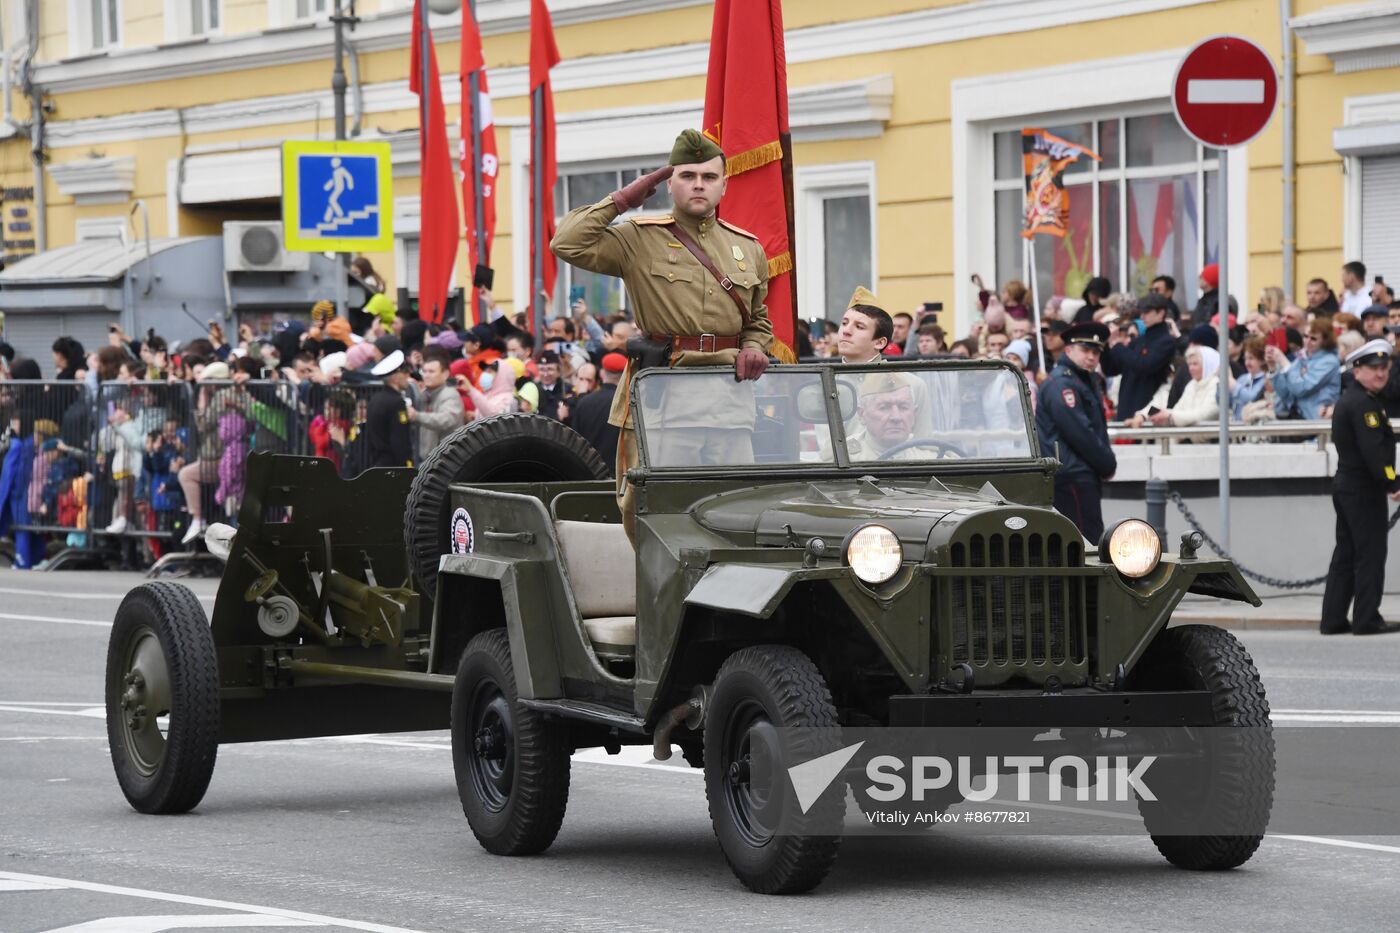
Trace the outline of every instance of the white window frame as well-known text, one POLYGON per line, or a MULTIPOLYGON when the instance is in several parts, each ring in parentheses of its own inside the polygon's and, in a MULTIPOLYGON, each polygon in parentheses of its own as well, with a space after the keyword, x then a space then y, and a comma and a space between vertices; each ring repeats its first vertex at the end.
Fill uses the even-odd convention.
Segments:
POLYGON ((268 0, 268 22, 272 28, 303 23, 310 23, 330 16, 334 7, 334 0, 307 0, 312 10, 307 16, 297 16, 297 0, 268 0), (324 10, 314 10, 318 1, 324 4, 324 10))
POLYGON ((418 283, 416 274, 410 281, 408 274, 408 265, 409 241, 416 245, 420 244, 421 226, 421 203, 419 195, 395 197, 393 201, 393 218, 395 278, 395 287, 407 287, 410 298, 418 295, 418 283))
POLYGON ((1359 259, 1362 253, 1362 208, 1363 190, 1360 160, 1365 157, 1400 153, 1400 92, 1345 98, 1343 104, 1343 127, 1334 133, 1334 146, 1343 154, 1344 186, 1344 217, 1343 246, 1344 260, 1359 259))
MULTIPOLYGON (((1207 244, 1207 228, 1215 219, 1206 217, 1205 192, 1206 173, 1219 170, 1219 159, 1205 157, 1205 147, 1192 140, 1198 155, 1194 161, 1129 167, 1126 163, 1128 142, 1127 121, 1135 117, 1158 116, 1174 119, 1169 104, 1166 110, 1151 104, 1137 105, 1065 115, 1029 116, 1014 120, 995 121, 989 124, 993 137, 999 133, 1016 132, 1029 125, 1047 127, 1083 123, 1091 124, 1090 149, 1101 154, 1100 123, 1118 121, 1119 165, 1104 167, 1103 163, 1087 159, 1088 171, 1062 174, 1061 183, 1073 199, 1075 188, 1089 187, 1091 203, 1091 268, 1093 276, 1106 276, 1121 292, 1129 281, 1129 259, 1125 243, 1128 231, 1126 183, 1136 180, 1178 177, 1189 174, 1195 178, 1195 211, 1199 227, 1196 243, 1196 268, 1204 267, 1207 244), (1100 222, 1100 183, 1119 183, 1118 226, 1120 241, 1117 269, 1103 270, 1100 222)), ((1025 192, 1024 176, 1019 174, 1013 179, 996 180, 994 167, 990 208, 995 212, 995 193, 1010 190, 1025 192)), ((1023 282, 1030 283, 1029 269, 1023 259, 1021 276, 1023 282)), ((998 269, 994 246, 990 268, 998 269)), ((988 282, 994 290, 999 283, 988 282)), ((1041 295, 1042 305, 1047 296, 1041 295)))
MULTIPOLYGON (((968 284, 971 273, 995 268, 994 170, 993 132, 1011 124, 1028 125, 1032 122, 1055 125, 1128 113, 1129 108, 1145 107, 1145 112, 1170 112, 1171 83, 1186 49, 1173 49, 1119 58, 1085 61, 1042 69, 1001 73, 954 81, 951 89, 953 180, 953 331, 964 334, 975 316, 976 294, 968 284), (1052 113, 1029 113, 1034 101, 1053 101, 1066 108, 1052 113)), ((1248 294, 1249 259, 1247 233, 1249 146, 1232 149, 1228 174, 1228 229, 1223 231, 1230 258, 1228 291, 1238 299, 1248 294)))
POLYGON ((167 43, 197 38, 218 36, 223 34, 225 10, 224 0, 164 0, 165 19, 165 36, 167 43), (206 19, 210 10, 217 11, 218 25, 212 28, 206 21, 205 28, 198 32, 193 30, 193 7, 197 3, 206 8, 206 19))
POLYGON ((825 294, 825 224, 824 203, 827 199, 854 196, 865 196, 869 199, 871 238, 871 281, 865 284, 878 295, 879 289, 877 204, 875 163, 868 161, 797 167, 794 172, 795 238, 798 311, 805 319, 826 318, 829 296, 825 294))
POLYGON ((125 214, 97 217, 77 218, 75 226, 75 238, 77 242, 117 239, 125 246, 128 241, 128 220, 125 214))
POLYGON ((120 48, 124 29, 124 13, 122 0, 102 0, 104 8, 110 5, 115 13, 115 26, 114 35, 110 36, 107 41, 100 45, 94 43, 94 26, 91 16, 91 0, 67 0, 67 8, 69 27, 69 54, 75 57, 120 48))

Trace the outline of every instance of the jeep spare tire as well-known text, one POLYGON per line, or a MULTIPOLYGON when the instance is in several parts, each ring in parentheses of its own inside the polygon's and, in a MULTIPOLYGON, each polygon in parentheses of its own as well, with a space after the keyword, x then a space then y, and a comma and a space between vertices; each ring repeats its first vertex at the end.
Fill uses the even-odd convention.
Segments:
POLYGON ((454 431, 422 461, 408 495, 404 533, 410 567, 418 582, 420 594, 434 598, 440 556, 449 550, 449 486, 454 483, 583 481, 608 478, 610 470, 592 446, 580 435, 554 420, 537 414, 509 413, 473 422, 454 431))

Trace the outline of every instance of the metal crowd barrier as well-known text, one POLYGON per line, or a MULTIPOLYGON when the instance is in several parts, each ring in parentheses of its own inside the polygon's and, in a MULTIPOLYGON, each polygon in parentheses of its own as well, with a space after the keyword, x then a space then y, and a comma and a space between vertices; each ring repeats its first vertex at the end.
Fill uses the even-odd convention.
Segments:
MULTIPOLYGON (((1330 442, 1332 424, 1330 420, 1281 420, 1256 424, 1231 423, 1228 429, 1231 443, 1254 442, 1296 441, 1306 443, 1318 450, 1324 450, 1330 442)), ((1110 440, 1124 440, 1156 443, 1164 455, 1170 453, 1173 442, 1187 442, 1198 445, 1218 443, 1219 422, 1203 422, 1187 427, 1159 426, 1128 427, 1122 422, 1109 422, 1108 429, 1110 440)), ((1400 419, 1392 419, 1391 426, 1400 431, 1400 419)))
MULTIPOLYGON (((0 537, 14 535, 17 566, 32 566, 45 557, 46 539, 62 536, 62 546, 91 550, 104 541, 119 541, 130 558, 157 560, 179 542, 194 512, 209 522, 230 520, 241 504, 246 455, 257 450, 332 458, 342 476, 356 476, 371 464, 366 428, 370 396, 383 389, 381 383, 324 385, 254 380, 187 383, 108 381, 93 392, 81 382, 38 380, 0 382, 0 537), (199 490, 197 507, 187 501, 186 488, 199 490)), ((417 453, 417 431, 412 430, 412 443, 417 453)))

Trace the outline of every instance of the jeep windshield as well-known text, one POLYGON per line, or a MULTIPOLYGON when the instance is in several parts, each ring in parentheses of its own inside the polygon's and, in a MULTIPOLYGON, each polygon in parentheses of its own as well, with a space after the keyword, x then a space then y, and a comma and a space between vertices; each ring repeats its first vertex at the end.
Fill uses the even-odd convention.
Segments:
POLYGON ((647 466, 653 469, 723 468, 771 464, 808 464, 842 468, 887 463, 1023 459, 1036 456, 1029 421, 1025 379, 1007 365, 996 363, 946 363, 929 361, 897 364, 772 366, 757 382, 736 383, 732 369, 648 369, 634 381, 632 405, 647 466))

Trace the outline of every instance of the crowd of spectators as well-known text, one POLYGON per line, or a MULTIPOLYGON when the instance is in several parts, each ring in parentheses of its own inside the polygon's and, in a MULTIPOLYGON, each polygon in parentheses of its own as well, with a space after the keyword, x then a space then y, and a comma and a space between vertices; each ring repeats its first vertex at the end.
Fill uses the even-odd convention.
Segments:
MULTIPOLYGON (((618 437, 607 416, 626 361, 623 349, 636 330, 627 313, 595 314, 580 300, 532 334, 522 313, 503 315, 485 289, 479 292, 489 323, 430 325, 374 289, 366 305, 341 318, 328 300, 257 331, 245 322, 231 339, 216 320, 195 337, 170 340, 152 332, 134 340, 113 324, 106 345, 90 351, 68 336, 53 341, 51 362, 20 358, 0 342, 0 381, 0 413, 0 537, 13 536, 19 567, 39 562, 47 542, 81 546, 89 529, 136 539, 146 560, 179 541, 192 542, 209 522, 234 517, 244 494, 245 455, 254 449, 307 453, 329 458, 345 476, 371 466, 418 462, 463 423, 508 412, 536 412, 575 428, 611 467, 618 437), (405 449, 373 424, 375 394, 394 393, 380 408, 407 424, 405 449)), ((1309 281, 1303 307, 1273 285, 1262 289, 1255 309, 1241 313, 1234 298, 1222 301, 1216 266, 1203 268, 1195 307, 1178 307, 1176 281, 1159 275, 1144 295, 1113 291, 1107 278, 1091 278, 1079 296, 1052 296, 1043 304, 1038 335, 1026 285, 1008 280, 993 294, 975 277, 981 316, 960 339, 943 329, 936 304, 891 314, 848 312, 841 321, 800 321, 795 350, 798 358, 864 361, 880 357, 1005 359, 1035 386, 1063 351, 1062 333, 1073 324, 1093 320, 1109 326, 1111 339, 1100 370, 1110 419, 1134 426, 1188 426, 1217 420, 1219 379, 1229 385, 1230 419, 1239 422, 1328 418, 1342 387, 1341 357, 1368 338, 1400 334, 1400 303, 1378 277, 1368 290, 1361 263, 1345 265, 1340 300, 1323 278, 1309 281), (1229 341, 1223 352, 1217 343, 1221 304, 1227 305, 1229 341)), ((356 260, 359 276, 377 289, 385 284, 366 260, 356 260)), ((1386 404, 1400 415, 1400 383, 1393 378, 1386 404)))

